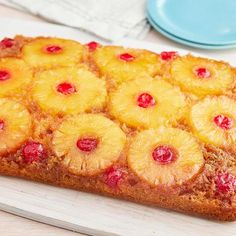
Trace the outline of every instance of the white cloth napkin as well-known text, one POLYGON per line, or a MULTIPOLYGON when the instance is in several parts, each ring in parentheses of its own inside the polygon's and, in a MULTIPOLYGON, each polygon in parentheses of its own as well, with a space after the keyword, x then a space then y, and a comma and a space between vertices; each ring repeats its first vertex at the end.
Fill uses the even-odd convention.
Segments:
POLYGON ((111 41, 118 40, 125 36, 141 39, 147 34, 150 28, 145 16, 146 2, 145 0, 40 0, 36 1, 28 0, 1 0, 0 3, 3 2, 7 3, 13 7, 26 11, 44 18, 48 20, 73 27, 79 28, 111 41))

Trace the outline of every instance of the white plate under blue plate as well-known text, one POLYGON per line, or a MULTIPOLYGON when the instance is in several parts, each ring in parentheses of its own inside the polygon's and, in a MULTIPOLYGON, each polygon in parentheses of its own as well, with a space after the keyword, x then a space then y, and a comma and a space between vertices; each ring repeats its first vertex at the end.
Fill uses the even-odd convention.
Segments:
POLYGON ((148 0, 148 4, 147 8, 149 16, 151 17, 154 23, 167 32, 169 32, 176 37, 196 43, 212 45, 223 45, 236 44, 236 16, 235 12, 236 6, 236 0, 177 0, 148 0))
POLYGON ((170 33, 161 28, 151 17, 152 16, 147 15, 147 17, 149 22, 153 27, 155 29, 163 35, 172 40, 179 43, 196 48, 207 49, 225 49, 236 48, 236 44, 217 45, 205 44, 197 43, 186 40, 185 40, 170 33))

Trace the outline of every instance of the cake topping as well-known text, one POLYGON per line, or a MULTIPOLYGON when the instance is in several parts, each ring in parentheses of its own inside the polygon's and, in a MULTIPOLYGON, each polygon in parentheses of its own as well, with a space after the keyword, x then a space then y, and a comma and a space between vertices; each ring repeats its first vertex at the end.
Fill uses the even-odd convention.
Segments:
POLYGON ((197 76, 202 79, 205 78, 209 78, 211 75, 210 71, 203 67, 199 67, 201 68, 194 69, 196 70, 194 71, 197 76))
POLYGON ((216 116, 215 115, 214 120, 215 124, 219 127, 225 130, 227 130, 231 128, 232 128, 233 124, 234 124, 233 119, 230 118, 221 114, 216 116))
POLYGON ((105 182, 108 186, 113 187, 113 188, 117 186, 119 182, 122 178, 124 173, 123 172, 121 169, 112 167, 108 169, 105 174, 105 182))
POLYGON ((4 128, 5 121, 4 123, 4 121, 0 119, 0 130, 1 132, 4 128))
POLYGON ((154 106, 156 103, 155 99, 148 93, 143 93, 139 95, 137 99, 137 102, 138 106, 143 107, 141 108, 146 108, 154 106))
POLYGON ((172 51, 166 52, 168 51, 162 51, 160 55, 162 60, 168 61, 173 59, 177 57, 178 53, 176 51, 172 51))
POLYGON ((4 70, 0 70, 0 82, 3 81, 10 79, 10 73, 8 71, 4 70))
POLYGON ((57 45, 49 45, 51 46, 47 46, 45 49, 47 53, 53 54, 57 54, 61 52, 62 52, 62 47, 61 47, 57 45))
POLYGON ((124 53, 119 55, 119 59, 124 60, 122 61, 130 62, 134 60, 136 58, 134 56, 128 53, 124 53))
POLYGON ((26 143, 23 148, 22 152, 24 159, 25 162, 27 163, 31 163, 35 161, 39 161, 45 158, 45 153, 44 148, 42 144, 38 142, 31 141, 27 143, 26 143))
POLYGON ((222 173, 218 175, 215 180, 216 187, 218 192, 226 194, 232 192, 236 190, 236 178, 232 175, 228 173, 222 173))
POLYGON ((77 144, 77 146, 81 151, 86 152, 90 152, 97 148, 98 142, 99 141, 95 138, 81 138, 83 139, 78 139, 77 144))
POLYGON ((63 94, 66 95, 72 94, 76 92, 77 91, 75 87, 75 86, 70 83, 65 82, 63 83, 59 83, 61 84, 57 85, 57 90, 58 92, 63 94))
POLYGON ((94 41, 92 41, 86 44, 89 49, 90 52, 92 52, 96 50, 97 48, 97 46, 98 48, 100 44, 94 41))
POLYGON ((152 153, 152 156, 155 161, 162 165, 169 164, 173 162, 177 159, 177 151, 172 147, 164 145, 159 145, 161 146, 156 147, 152 153))
POLYGON ((0 45, 1 45, 6 48, 11 48, 14 44, 14 40, 10 38, 3 38, 5 39, 1 40, 0 45))

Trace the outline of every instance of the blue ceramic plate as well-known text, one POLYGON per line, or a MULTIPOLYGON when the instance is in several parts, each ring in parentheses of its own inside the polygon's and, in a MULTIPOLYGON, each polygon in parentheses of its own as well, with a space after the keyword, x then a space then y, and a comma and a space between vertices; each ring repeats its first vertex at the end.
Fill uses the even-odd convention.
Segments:
POLYGON ((236 44, 236 16, 235 12, 236 6, 236 0, 148 0, 148 4, 147 9, 149 17, 151 17, 154 23, 164 30, 181 39, 190 41, 196 43, 211 45, 221 45, 236 44))
POLYGON ((174 35, 167 32, 155 23, 149 15, 147 16, 148 20, 153 27, 159 32, 168 38, 176 42, 189 46, 196 48, 207 49, 225 49, 236 48, 236 44, 220 45, 203 44, 197 43, 182 39, 182 38, 177 37, 174 35))

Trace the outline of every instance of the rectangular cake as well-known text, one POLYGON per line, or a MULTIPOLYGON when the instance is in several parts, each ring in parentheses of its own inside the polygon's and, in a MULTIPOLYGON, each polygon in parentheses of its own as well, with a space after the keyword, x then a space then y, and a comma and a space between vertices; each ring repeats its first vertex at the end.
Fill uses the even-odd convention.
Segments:
POLYGON ((230 221, 236 220, 236 111, 235 68, 224 62, 189 55, 181 56, 176 52, 163 51, 159 54, 146 50, 126 48, 115 46, 103 46, 96 42, 90 42, 84 45, 78 42, 66 39, 42 37, 32 38, 17 36, 13 38, 4 38, 0 44, 0 174, 22 178, 68 188, 95 193, 186 213, 219 220, 230 221))

